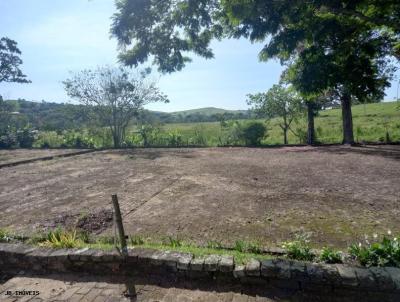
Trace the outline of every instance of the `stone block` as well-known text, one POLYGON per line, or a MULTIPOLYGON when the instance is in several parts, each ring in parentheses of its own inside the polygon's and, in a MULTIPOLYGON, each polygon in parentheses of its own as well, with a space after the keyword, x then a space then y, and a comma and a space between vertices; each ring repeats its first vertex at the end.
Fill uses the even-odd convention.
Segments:
POLYGON ((199 257, 191 260, 190 265, 190 270, 193 271, 203 271, 204 269, 204 258, 200 257, 199 257))
POLYGON ((204 261, 204 270, 212 272, 217 271, 219 262, 220 260, 220 256, 216 255, 210 255, 206 257, 204 261))
POLYGON ((250 259, 248 263, 245 266, 245 271, 247 276, 260 276, 260 267, 261 265, 259 261, 255 259, 250 259))
POLYGON ((400 293, 400 268, 390 267, 385 267, 385 269, 389 274, 397 291, 399 291, 400 293))
POLYGON ((220 257, 219 266, 218 264, 219 270, 219 271, 224 272, 232 272, 234 267, 234 260, 233 256, 223 255, 220 257))
POLYGON ((189 270, 190 264, 193 257, 191 254, 181 253, 178 259, 177 265, 177 269, 180 270, 186 271, 189 270))
POLYGON ((246 275, 245 270, 245 266, 243 265, 235 265, 233 272, 234 279, 235 278, 244 278, 246 275))
POLYGON ((337 269, 339 273, 341 280, 342 285, 346 287, 356 287, 358 286, 358 282, 354 267, 352 267, 342 264, 336 264, 335 266, 337 269))
POLYGON ((366 268, 360 268, 358 267, 354 269, 357 277, 358 282, 358 286, 363 289, 366 289, 373 290, 378 288, 378 285, 374 277, 374 276, 370 270, 366 268))
POLYGON ((385 268, 379 267, 372 267, 368 269, 372 272, 380 290, 387 291, 391 291, 396 289, 395 285, 389 273, 385 268))

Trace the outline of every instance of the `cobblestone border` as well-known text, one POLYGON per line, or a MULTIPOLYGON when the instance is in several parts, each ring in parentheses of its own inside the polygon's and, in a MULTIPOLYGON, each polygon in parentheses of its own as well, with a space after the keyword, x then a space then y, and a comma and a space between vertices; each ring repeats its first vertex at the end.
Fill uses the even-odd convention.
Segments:
POLYGON ((192 278, 207 278, 262 285, 288 289, 342 294, 347 291, 356 292, 366 296, 383 295, 384 301, 400 301, 400 268, 387 267, 383 268, 374 267, 370 268, 356 267, 340 264, 331 265, 302 262, 284 259, 273 259, 261 261, 253 259, 245 265, 235 264, 233 256, 212 255, 201 258, 194 258, 191 254, 140 248, 130 248, 127 257, 123 257, 118 251, 105 251, 86 248, 80 249, 48 249, 19 244, 0 243, 0 270, 7 272, 30 271, 38 273, 57 272, 72 272, 106 274, 171 274, 177 277, 192 278))

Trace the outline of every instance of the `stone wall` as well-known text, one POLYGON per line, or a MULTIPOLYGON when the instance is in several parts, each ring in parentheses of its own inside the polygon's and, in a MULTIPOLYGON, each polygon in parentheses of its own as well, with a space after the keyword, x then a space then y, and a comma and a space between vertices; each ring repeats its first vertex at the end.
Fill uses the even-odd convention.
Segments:
POLYGON ((205 278, 215 280, 219 282, 234 282, 255 284, 261 286, 271 286, 280 288, 310 292, 326 293, 327 296, 336 295, 356 295, 365 301, 400 301, 400 269, 388 267, 384 268, 371 268, 355 267, 339 264, 332 265, 301 262, 284 259, 276 259, 260 261, 253 259, 245 265, 235 264, 232 256, 211 255, 203 258, 194 258, 191 254, 140 248, 129 249, 127 257, 123 257, 118 251, 106 251, 90 249, 47 249, 18 244, 0 244, 0 271, 17 272, 23 270, 37 273, 58 272, 71 272, 105 274, 144 274, 153 275, 164 274, 182 278, 205 278))

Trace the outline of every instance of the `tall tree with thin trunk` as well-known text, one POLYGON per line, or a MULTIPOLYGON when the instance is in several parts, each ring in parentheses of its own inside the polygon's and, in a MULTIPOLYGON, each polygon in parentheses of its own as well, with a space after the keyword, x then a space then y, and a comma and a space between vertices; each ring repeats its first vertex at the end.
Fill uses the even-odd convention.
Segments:
POLYGON ((154 102, 168 102, 167 97, 159 91, 154 82, 147 79, 149 74, 149 70, 135 73, 123 68, 104 67, 100 67, 95 70, 84 70, 75 74, 70 78, 63 82, 67 94, 72 98, 87 106, 92 113, 104 124, 108 126, 111 131, 115 148, 120 148, 125 138, 126 130, 133 118, 137 115, 144 105, 154 102))

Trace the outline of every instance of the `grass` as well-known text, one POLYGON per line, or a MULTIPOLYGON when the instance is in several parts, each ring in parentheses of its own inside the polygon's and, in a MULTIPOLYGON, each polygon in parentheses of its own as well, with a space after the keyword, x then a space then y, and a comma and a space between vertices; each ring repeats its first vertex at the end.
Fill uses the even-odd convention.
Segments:
MULTIPOLYGON (((359 142, 382 142, 386 140, 386 132, 388 132, 391 141, 400 141, 400 112, 398 102, 385 102, 375 104, 357 105, 352 107, 355 140, 359 142)), ((342 139, 341 108, 321 111, 315 120, 315 124, 318 140, 322 143, 340 143, 342 139)), ((200 131, 207 139, 209 145, 214 146, 218 145, 218 137, 222 135, 222 131, 219 122, 209 122, 205 123, 195 123, 167 124, 163 126, 163 131, 177 131, 186 139, 193 137, 196 131, 200 131)), ((275 145, 283 143, 283 137, 282 132, 279 126, 279 119, 275 118, 267 122, 268 128, 268 136, 262 141, 263 145, 275 145)), ((292 125, 293 129, 300 128, 305 130, 306 125, 306 121, 304 117, 292 125)), ((297 144, 302 142, 293 133, 289 132, 288 139, 290 144, 297 144)), ((258 121, 266 121, 262 119, 258 121)))

